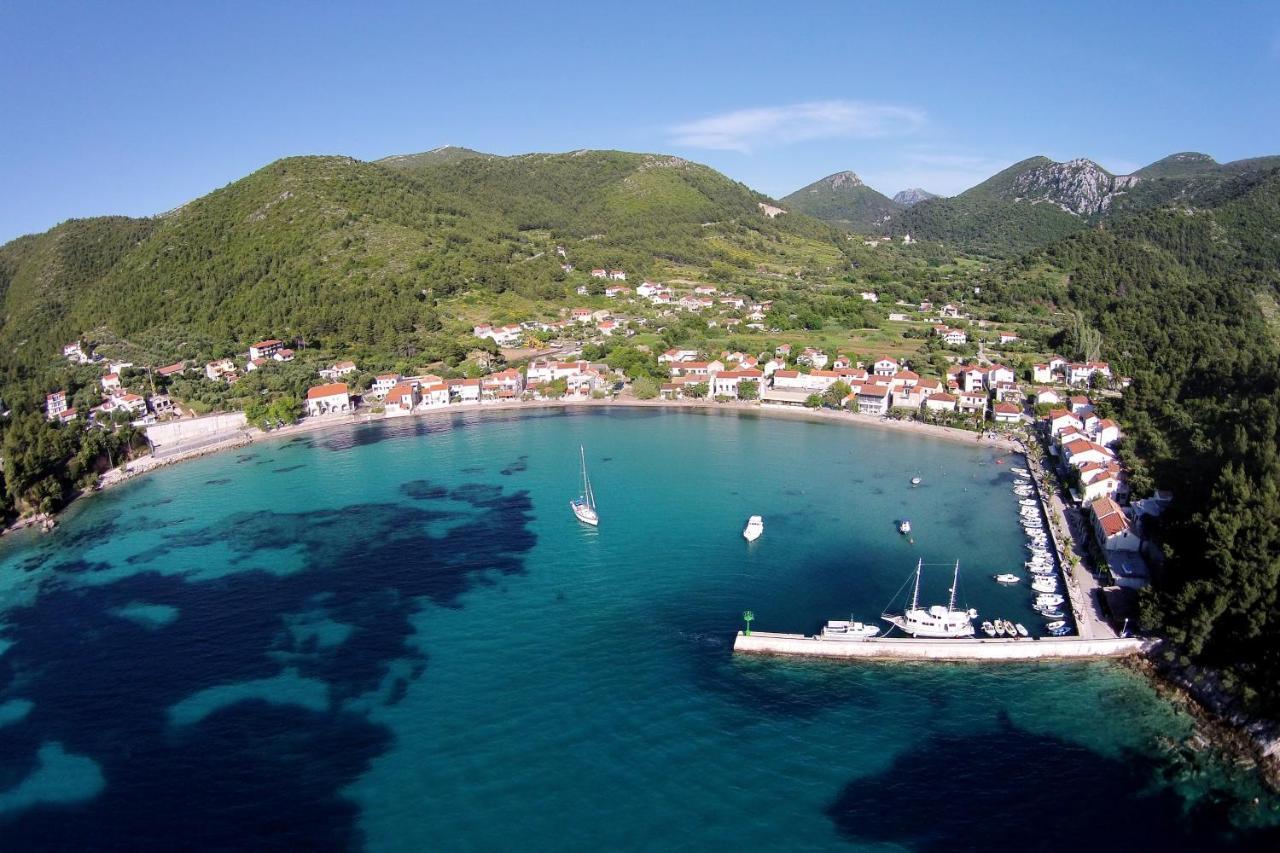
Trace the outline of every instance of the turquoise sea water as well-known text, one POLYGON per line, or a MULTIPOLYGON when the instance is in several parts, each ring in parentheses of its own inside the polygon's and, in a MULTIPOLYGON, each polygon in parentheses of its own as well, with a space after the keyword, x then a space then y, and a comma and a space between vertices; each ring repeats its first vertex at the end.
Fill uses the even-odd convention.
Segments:
MULTIPOLYGON (((1038 625, 1026 590, 998 587, 989 576, 1020 565, 1023 553, 1007 459, 988 449, 868 428, 731 415, 615 411, 455 417, 336 429, 184 463, 77 505, 53 535, 17 537, 0 550, 0 840, 12 849, 363 848, 376 850, 605 849, 968 849, 993 842, 1034 849, 1068 842, 1103 849, 1266 846, 1278 811, 1250 779, 1182 746, 1191 724, 1136 677, 1109 663, 1002 666, 870 665, 736 658, 729 652, 743 609, 754 610, 757 630, 813 631, 830 618, 876 619, 916 565, 962 562, 962 599, 982 613, 1038 625), (603 522, 597 530, 578 524, 567 506, 578 490, 578 445, 585 446, 603 522), (750 513, 765 516, 766 535, 749 546, 740 531, 750 513), (895 532, 900 517, 912 519, 914 545, 895 532)), ((926 575, 925 597, 944 597, 951 573, 943 566, 926 575)))

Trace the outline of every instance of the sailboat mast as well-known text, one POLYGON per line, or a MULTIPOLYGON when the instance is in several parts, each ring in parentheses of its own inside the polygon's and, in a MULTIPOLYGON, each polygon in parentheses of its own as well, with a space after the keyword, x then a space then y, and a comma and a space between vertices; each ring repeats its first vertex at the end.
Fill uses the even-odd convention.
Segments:
POLYGON ((950 593, 949 611, 954 611, 956 606, 956 597, 958 582, 958 573, 959 563, 957 559, 955 564, 955 568, 953 576, 953 582, 950 593))
POLYGON ((920 585, 922 565, 922 557, 918 562, 913 594, 911 609, 918 609, 918 601, 920 585))
POLYGON ((595 507, 594 497, 592 493, 585 463, 585 451, 583 446, 580 446, 580 450, 583 484, 583 496, 586 501, 588 506, 594 509, 595 507))

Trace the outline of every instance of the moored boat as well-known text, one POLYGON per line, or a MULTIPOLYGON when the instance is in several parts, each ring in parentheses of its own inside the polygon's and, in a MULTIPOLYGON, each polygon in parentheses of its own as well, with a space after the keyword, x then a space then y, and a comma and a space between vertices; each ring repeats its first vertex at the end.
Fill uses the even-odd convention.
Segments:
POLYGON ((579 521, 594 526, 598 526, 599 519, 593 492, 588 475, 585 460, 585 450, 580 446, 581 468, 583 486, 582 493, 579 498, 570 502, 572 511, 579 521))
POLYGON ((1014 627, 1017 633, 1021 637, 1028 637, 1029 633, 1028 629, 1020 623, 1015 623, 1014 627))
POLYGON ((994 575, 994 579, 1001 584, 1015 584, 1020 582, 1021 578, 1016 575, 1008 573, 994 575))
POLYGON ((996 633, 992 622, 988 620, 981 623, 981 631, 989 637, 994 637, 996 633))
POLYGON ((822 639, 853 640, 864 640, 879 634, 881 628, 877 626, 855 621, 844 621, 835 620, 827 622, 822 631, 822 639))
POLYGON ((753 542, 761 536, 764 530, 764 526, 762 516, 758 515, 751 515, 743 532, 743 536, 749 542, 753 542))
POLYGON ((959 561, 955 563, 949 601, 947 605, 920 606, 919 597, 923 560, 918 560, 911 601, 901 614, 885 612, 881 618, 914 637, 943 638, 972 637, 975 633, 972 620, 978 613, 974 610, 957 610, 957 598, 959 561))

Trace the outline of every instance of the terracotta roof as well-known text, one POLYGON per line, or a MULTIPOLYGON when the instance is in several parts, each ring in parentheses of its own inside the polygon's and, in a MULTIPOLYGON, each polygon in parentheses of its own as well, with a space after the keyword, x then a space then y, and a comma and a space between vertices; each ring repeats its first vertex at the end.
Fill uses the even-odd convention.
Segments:
POLYGON ((994 409, 995 413, 1010 414, 1018 414, 1022 411, 1019 406, 1009 403, 1001 402, 995 404, 994 409))
POLYGON ((348 393, 348 387, 346 383, 331 383, 309 388, 307 394, 307 399, 315 399, 348 393))

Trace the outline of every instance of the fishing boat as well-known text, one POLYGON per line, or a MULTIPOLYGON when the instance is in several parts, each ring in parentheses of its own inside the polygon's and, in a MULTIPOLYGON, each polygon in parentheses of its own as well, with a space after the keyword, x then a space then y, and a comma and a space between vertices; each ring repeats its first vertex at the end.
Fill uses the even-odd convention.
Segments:
POLYGON ((821 632, 822 639, 851 640, 864 640, 879 634, 880 627, 855 621, 828 621, 821 632))
POLYGON ((1019 501, 1020 506, 1027 507, 1035 507, 1037 503, 1033 500, 1028 498, 1019 501))
POLYGON ((764 530, 764 526, 762 516, 758 515, 752 515, 743 531, 743 535, 749 542, 753 542, 761 536, 764 530))
POLYGON ((912 486, 917 486, 921 484, 922 478, 918 476, 913 476, 910 481, 912 486))
POLYGON ((1016 575, 1006 573, 1002 574, 994 575, 994 579, 1001 584, 1014 584, 1019 583, 1021 579, 1016 575))
POLYGON ((582 482, 582 493, 579 498, 570 502, 572 511, 579 521, 594 526, 598 526, 599 520, 593 491, 590 483, 585 460, 585 450, 580 446, 582 482))
POLYGON ((992 622, 988 620, 981 623, 981 631, 989 637, 995 637, 996 632, 992 622))
POLYGON ((908 535, 911 531, 911 525, 909 519, 902 519, 897 526, 901 535, 908 535))
POLYGON ((1065 600, 1061 594, 1039 594, 1036 598, 1036 605, 1050 605, 1054 606, 1061 605, 1065 600))
POLYGON ((1049 608, 1045 609, 1038 609, 1039 614, 1044 618, 1049 619, 1061 619, 1065 617, 1065 613, 1059 609, 1055 608, 1049 608))
POLYGON ((1066 626, 1066 622, 1062 620, 1057 621, 1050 622, 1045 625, 1046 630, 1053 631, 1066 626))
POLYGON ((1026 469, 1017 467, 1010 467, 1010 472, 1020 477, 1030 477, 1030 473, 1026 469))
POLYGON ((959 562, 955 563, 949 601, 947 605, 920 606, 919 597, 923 562, 919 559, 915 573, 911 602, 901 614, 884 613, 881 618, 914 637, 944 638, 971 637, 975 634, 972 619, 978 615, 975 610, 957 610, 957 597, 959 562))
POLYGON ((1055 629, 1051 629, 1049 632, 1051 636, 1058 637, 1065 636, 1071 633, 1071 628, 1064 624, 1063 626, 1055 629))
POLYGON ((1031 587, 1035 592, 1049 594, 1058 592, 1058 585, 1056 580, 1051 576, 1038 577, 1032 582, 1031 587))
POLYGON ((1006 634, 1010 636, 1016 636, 1016 629, 1014 625, 1011 621, 1007 620, 1003 620, 1003 624, 1004 628, 1006 634))
POLYGON ((1019 637, 1028 637, 1029 633, 1028 629, 1020 623, 1016 623, 1014 627, 1019 637))
POLYGON ((994 620, 993 626, 994 634, 997 636, 1005 636, 1005 630, 1003 620, 996 619, 998 620, 994 620))

